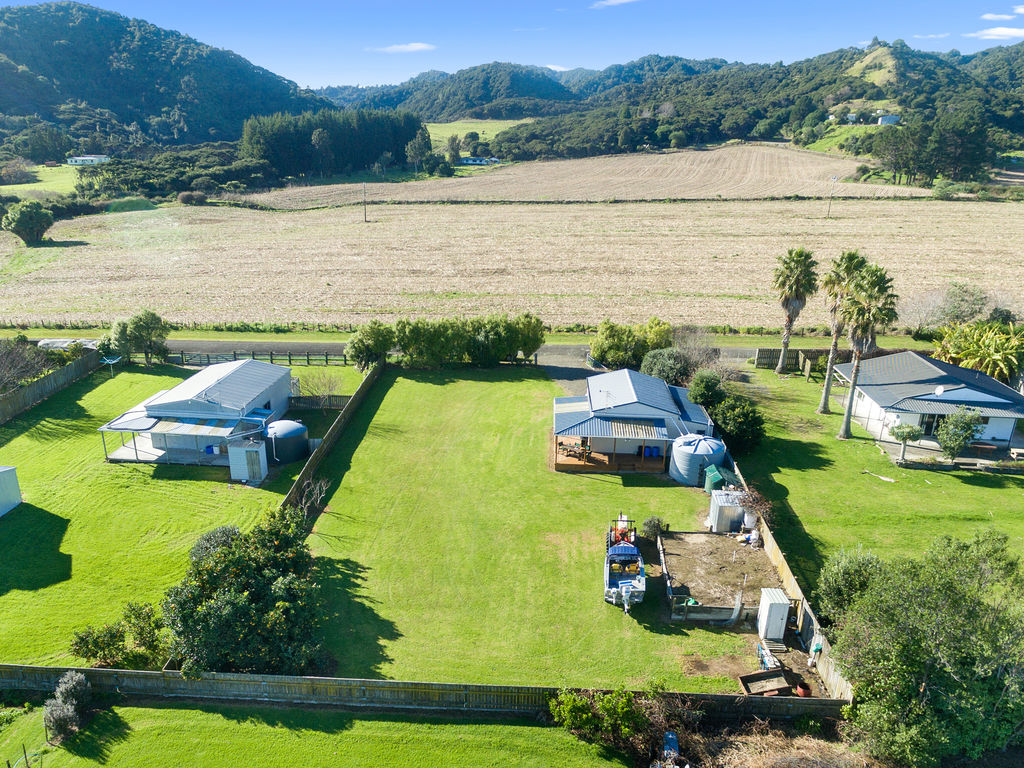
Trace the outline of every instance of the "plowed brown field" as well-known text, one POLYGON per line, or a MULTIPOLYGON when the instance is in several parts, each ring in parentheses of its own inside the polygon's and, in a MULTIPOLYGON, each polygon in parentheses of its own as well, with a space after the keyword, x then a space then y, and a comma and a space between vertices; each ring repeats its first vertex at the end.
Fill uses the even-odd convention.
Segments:
MULTIPOLYGON (((655 315, 670 320, 705 324, 778 325, 781 318, 769 286, 775 258, 789 247, 808 246, 824 261, 852 247, 890 267, 901 295, 912 298, 943 287, 952 279, 970 280, 1024 309, 1024 217, 1021 205, 970 202, 841 200, 833 204, 831 219, 825 219, 825 201, 794 201, 531 205, 383 205, 370 208, 371 223, 364 224, 359 208, 273 213, 242 209, 172 207, 149 211, 88 217, 56 223, 50 234, 67 246, 24 249, 12 235, 0 231, 0 320, 67 319, 102 322, 146 306, 176 321, 281 320, 360 321, 371 317, 464 315, 529 309, 552 323, 639 320, 655 315)), ((800 322, 823 323, 822 303, 814 299, 800 322)))
MULTIPOLYGON (((852 175, 860 160, 771 145, 733 145, 705 151, 688 150, 659 154, 638 154, 517 164, 466 177, 399 183, 379 183, 366 185, 367 199, 374 202, 483 201, 575 201, 741 199, 783 198, 788 196, 827 197, 832 189, 832 175, 841 179, 852 175)), ((360 183, 322 186, 296 187, 248 196, 244 199, 278 209, 300 209, 361 203, 364 189, 360 183)), ((877 198, 928 196, 930 192, 918 188, 852 183, 835 184, 835 194, 840 197, 877 198)))

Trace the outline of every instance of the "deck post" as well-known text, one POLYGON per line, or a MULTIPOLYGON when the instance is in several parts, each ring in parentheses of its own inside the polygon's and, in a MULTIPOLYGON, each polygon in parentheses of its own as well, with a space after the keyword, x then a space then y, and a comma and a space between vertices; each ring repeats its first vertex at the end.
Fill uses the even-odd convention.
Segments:
POLYGON ((136 462, 140 461, 138 453, 137 445, 136 440, 136 434, 134 431, 132 441, 134 452, 135 452, 136 462))
POLYGON ((613 461, 617 465, 616 453, 617 441, 616 437, 613 434, 613 439, 612 452, 609 463, 609 468, 614 468, 612 467, 613 461))
POLYGON ((105 461, 109 461, 109 459, 105 443, 105 436, 104 432, 101 431, 101 440, 102 440, 105 459, 105 461))

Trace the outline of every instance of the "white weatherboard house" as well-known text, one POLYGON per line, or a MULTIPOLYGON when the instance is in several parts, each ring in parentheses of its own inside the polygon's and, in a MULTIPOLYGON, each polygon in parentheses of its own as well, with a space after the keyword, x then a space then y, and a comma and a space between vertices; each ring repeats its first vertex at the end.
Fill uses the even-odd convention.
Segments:
POLYGON ((262 432, 267 423, 281 418, 287 410, 291 391, 291 369, 257 360, 244 359, 209 366, 169 390, 159 392, 100 428, 106 457, 111 461, 228 465, 227 444, 262 432), (119 433, 122 445, 108 453, 105 433, 119 433), (129 433, 132 439, 126 443, 125 438, 129 433))
POLYGON ((663 470, 673 439, 685 434, 712 434, 714 425, 704 408, 690 402, 685 388, 670 386, 664 380, 626 369, 588 377, 586 396, 555 398, 553 434, 557 469, 572 458, 601 460, 611 468, 622 467, 656 469, 663 470))
MULTIPOLYGON (((1018 419, 1024 419, 1024 395, 980 372, 939 361, 918 352, 909 351, 865 360, 861 364, 854 400, 853 414, 876 439, 891 440, 889 428, 898 424, 920 425, 924 433, 921 445, 935 444, 936 429, 944 418, 961 405, 976 410, 982 418, 982 428, 976 440, 1008 448, 1013 442, 1018 419)), ((838 378, 848 383, 852 374, 853 363, 837 365, 835 369, 838 378)))
POLYGON ((109 155, 95 154, 92 155, 72 156, 67 159, 67 164, 73 166, 88 166, 101 164, 110 161, 109 155))

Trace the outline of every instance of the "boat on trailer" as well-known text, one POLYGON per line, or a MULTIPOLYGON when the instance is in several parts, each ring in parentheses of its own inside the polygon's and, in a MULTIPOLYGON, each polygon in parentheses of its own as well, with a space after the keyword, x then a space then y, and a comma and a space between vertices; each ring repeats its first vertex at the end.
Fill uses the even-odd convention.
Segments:
POLYGON ((605 601, 622 607, 627 614, 631 607, 643 601, 646 588, 646 579, 644 565, 641 554, 636 545, 636 530, 634 522, 627 519, 624 514, 611 524, 607 535, 604 577, 605 601))

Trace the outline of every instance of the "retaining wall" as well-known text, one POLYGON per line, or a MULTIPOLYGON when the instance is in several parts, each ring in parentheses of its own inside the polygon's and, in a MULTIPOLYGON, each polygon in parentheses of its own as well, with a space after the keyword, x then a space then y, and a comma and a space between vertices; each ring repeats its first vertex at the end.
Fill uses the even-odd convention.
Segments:
MULTIPOLYGON (((548 702, 559 690, 552 687, 481 685, 380 680, 211 673, 197 680, 183 678, 180 672, 168 671, 157 672, 103 669, 76 669, 86 676, 94 690, 133 696, 223 700, 247 704, 276 703, 322 705, 402 711, 413 710, 476 714, 485 713, 516 716, 535 716, 548 710, 548 702)), ((790 718, 808 715, 823 717, 840 717, 845 701, 815 698, 701 694, 676 694, 716 719, 771 718, 790 718)), ((0 664, 0 688, 19 690, 52 691, 58 679, 68 668, 0 664)))
POLYGON ((74 361, 30 383, 0 397, 0 424, 5 423, 24 411, 63 389, 75 381, 97 369, 100 364, 100 354, 94 350, 90 350, 74 361))

